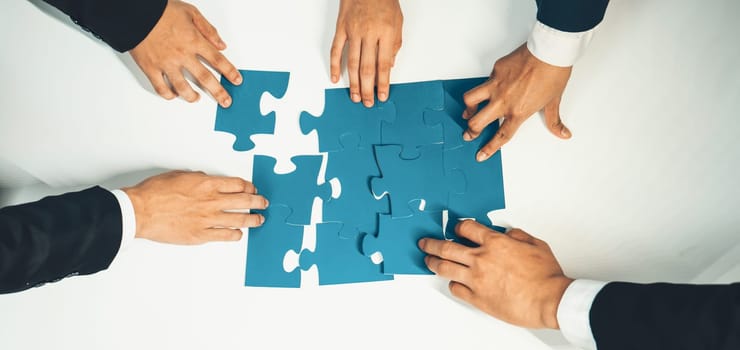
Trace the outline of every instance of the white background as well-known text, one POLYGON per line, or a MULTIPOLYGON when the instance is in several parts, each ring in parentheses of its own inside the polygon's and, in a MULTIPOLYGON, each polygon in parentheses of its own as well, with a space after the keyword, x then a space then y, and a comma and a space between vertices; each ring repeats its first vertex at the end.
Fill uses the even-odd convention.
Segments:
MULTIPOLYGON (((577 64, 562 104, 563 119, 575 136, 567 143, 550 136, 537 115, 527 122, 503 152, 507 209, 494 214, 495 223, 520 227, 550 242, 568 275, 608 280, 681 281, 723 276, 709 267, 734 266, 740 261, 739 236, 740 179, 740 87, 739 2, 734 0, 694 1, 662 1, 614 0, 587 53, 577 64)), ((243 288, 246 239, 238 243, 175 248, 137 240, 117 257, 110 269, 90 277, 76 277, 19 294, 0 296, 0 349, 113 349, 150 348, 211 349, 316 347, 339 348, 451 348, 542 349, 549 348, 528 331, 504 324, 454 300, 446 291, 446 282, 433 276, 399 278, 392 282, 305 288, 295 290, 243 288)), ((25 1, 11 1, 0 12, 2 52, 0 62, 0 184, 11 187, 45 183, 8 192, 4 202, 19 202, 98 183, 116 186, 132 184, 158 169, 190 169, 250 178, 252 154, 232 151, 233 135, 213 131, 216 103, 205 95, 197 104, 158 99, 128 55, 120 55, 70 24, 64 16, 45 6, 25 1)), ((328 56, 337 10, 337 1, 238 1, 215 0, 193 2, 219 30, 229 46, 225 53, 238 68, 291 71, 290 89, 278 111, 277 135, 259 139, 257 153, 273 154, 284 160, 292 154, 316 152, 314 136, 299 136, 296 118, 300 110, 322 111, 322 89, 328 87, 328 56)), ((535 19, 535 1, 424 1, 401 1, 405 16, 404 43, 393 72, 393 83, 487 75, 496 59, 523 43, 535 19)), ((315 280, 315 270, 304 274, 308 283, 315 280)))

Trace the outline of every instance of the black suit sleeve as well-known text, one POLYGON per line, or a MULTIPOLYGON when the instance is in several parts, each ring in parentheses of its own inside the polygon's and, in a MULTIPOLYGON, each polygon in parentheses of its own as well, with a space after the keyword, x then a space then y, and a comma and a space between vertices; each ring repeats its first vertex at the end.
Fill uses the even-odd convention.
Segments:
POLYGON ((156 24, 162 15, 167 4, 167 0, 43 0, 69 16, 74 22, 104 41, 117 51, 124 52, 133 48, 144 39, 156 24))
POLYGON ((48 282, 56 281, 69 276, 91 274, 107 268, 117 253, 120 246, 122 231, 122 219, 118 202, 112 193, 99 187, 94 187, 83 191, 48 197, 36 202, 0 209, 0 293, 11 293, 27 289, 48 282))
POLYGON ((604 16, 609 0, 536 0, 538 8, 537 20, 546 25, 561 31, 570 32, 582 32, 592 29, 601 22, 604 16))
POLYGON ((655 284, 619 283, 608 283, 595 298, 590 311, 590 320, 592 331, 598 350, 626 349, 637 350, 669 349, 673 350, 690 349, 735 350, 740 349, 740 283, 728 285, 694 285, 661 283, 655 284))

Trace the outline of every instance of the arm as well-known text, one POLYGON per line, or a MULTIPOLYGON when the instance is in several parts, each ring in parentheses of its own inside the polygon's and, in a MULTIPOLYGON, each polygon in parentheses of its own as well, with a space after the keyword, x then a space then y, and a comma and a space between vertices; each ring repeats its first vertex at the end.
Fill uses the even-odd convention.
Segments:
POLYGON ((238 70, 219 52, 227 47, 216 30, 195 7, 178 0, 43 0, 70 16, 74 22, 104 41, 119 52, 128 52, 150 81, 155 91, 167 100, 180 96, 188 102, 197 102, 200 97, 183 75, 183 71, 188 71, 202 88, 210 93, 222 107, 227 108, 232 104, 231 98, 223 87, 203 63, 201 59, 214 68, 234 85, 241 84, 242 78, 238 70))
POLYGON ((72 275, 82 275, 91 274, 107 268, 117 253, 120 245, 122 224, 119 205, 114 196, 108 191, 99 187, 94 187, 83 191, 45 198, 36 202, 0 209, 0 293, 16 292, 72 275))
POLYGON ((242 237, 241 228, 261 226, 265 218, 258 214, 250 214, 246 210, 267 208, 268 201, 258 194, 251 183, 239 178, 211 176, 198 172, 173 171, 150 178, 135 186, 110 192, 97 186, 84 191, 45 198, 36 202, 0 209, 0 293, 17 292, 49 282, 54 282, 69 276, 90 274, 106 269, 116 256, 123 239, 133 236, 163 243, 186 245, 200 244, 212 241, 236 241, 242 237))
POLYGON ((726 285, 697 285, 610 283, 570 279, 563 272, 548 245, 544 242, 518 229, 501 234, 473 221, 464 221, 456 226, 457 236, 467 238, 480 246, 468 247, 449 241, 424 239, 419 242, 420 248, 430 255, 426 258, 427 266, 435 273, 451 280, 450 287, 452 294, 470 303, 485 312, 504 321, 524 327, 560 329, 569 341, 585 349, 609 350, 614 349, 737 349, 740 345, 740 284, 726 285))
POLYGON ((694 285, 661 283, 651 284, 619 283, 608 283, 595 297, 590 312, 591 327, 598 350, 625 349, 706 349, 723 350, 740 349, 740 283, 728 285, 694 285))
POLYGON ((468 128, 462 136, 468 142, 478 137, 483 130, 496 120, 503 119, 498 131, 479 152, 476 157, 478 161, 484 161, 489 158, 511 139, 523 122, 538 111, 543 111, 546 126, 554 136, 568 140, 572 135, 570 130, 563 124, 560 114, 560 102, 571 73, 573 64, 584 51, 590 40, 594 29, 603 18, 609 0, 538 0, 538 21, 534 26, 527 42, 495 63, 488 81, 467 92, 464 97, 466 109, 462 117, 468 120, 468 128), (479 106, 485 103, 488 105, 479 110, 479 106))

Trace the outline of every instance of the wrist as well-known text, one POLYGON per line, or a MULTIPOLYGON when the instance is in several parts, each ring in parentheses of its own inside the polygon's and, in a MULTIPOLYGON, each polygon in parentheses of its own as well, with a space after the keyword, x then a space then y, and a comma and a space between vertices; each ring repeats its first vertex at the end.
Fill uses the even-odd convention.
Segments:
POLYGON ((563 275, 554 278, 549 282, 549 286, 546 288, 547 292, 542 304, 541 311, 542 323, 545 328, 554 329, 559 329, 560 327, 558 322, 557 313, 560 302, 567 288, 574 280, 563 275))

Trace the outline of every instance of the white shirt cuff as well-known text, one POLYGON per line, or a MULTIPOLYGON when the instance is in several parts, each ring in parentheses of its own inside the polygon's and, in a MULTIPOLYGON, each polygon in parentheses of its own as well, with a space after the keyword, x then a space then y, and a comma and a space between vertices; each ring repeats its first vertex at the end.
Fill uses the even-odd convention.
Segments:
POLYGON ((555 29, 537 21, 527 41, 527 47, 532 54, 540 60, 551 65, 562 67, 567 67, 572 66, 585 51, 590 42, 595 29, 582 32, 566 32, 555 29))
POLYGON ((592 350, 596 350, 596 343, 590 325, 590 312, 591 306, 596 296, 607 283, 606 282, 578 279, 572 282, 566 290, 559 304, 557 312, 557 319, 563 336, 572 344, 583 349, 592 350))
POLYGON ((119 247, 119 252, 123 251, 135 237, 136 229, 136 219, 133 205, 128 196, 124 191, 118 189, 111 191, 118 201, 121 210, 122 224, 122 235, 120 249, 119 247))

